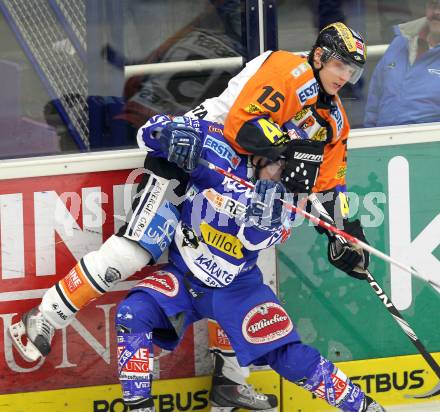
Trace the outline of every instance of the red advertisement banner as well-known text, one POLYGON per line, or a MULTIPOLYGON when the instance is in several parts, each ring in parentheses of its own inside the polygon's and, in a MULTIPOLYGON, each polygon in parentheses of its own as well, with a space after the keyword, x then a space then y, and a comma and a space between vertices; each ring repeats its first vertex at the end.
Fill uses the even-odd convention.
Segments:
MULTIPOLYGON (((74 322, 64 330, 57 330, 52 351, 46 359, 33 363, 24 362, 13 347, 7 333, 7 327, 18 319, 18 315, 37 305, 45 290, 66 274, 84 254, 99 247, 123 222, 123 218, 130 208, 130 199, 134 188, 131 171, 126 170, 4 180, 0 180, 0 325, 2 332, 0 336, 0 394, 116 383, 116 344, 114 328, 114 317, 117 304, 136 279, 141 279, 152 269, 147 267, 128 281, 120 283, 117 291, 108 293, 95 301, 79 313, 74 322)), ((196 371, 194 342, 195 336, 191 328, 178 349, 170 355, 155 349, 155 377, 163 379, 194 376, 196 371)))

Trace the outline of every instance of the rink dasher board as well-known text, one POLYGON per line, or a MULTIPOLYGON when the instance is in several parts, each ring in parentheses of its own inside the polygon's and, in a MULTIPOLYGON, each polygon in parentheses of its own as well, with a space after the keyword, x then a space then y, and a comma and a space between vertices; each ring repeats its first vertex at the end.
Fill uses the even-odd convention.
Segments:
MULTIPOLYGON (((142 149, 128 149, 126 150, 119 150, 39 157, 18 159, 8 159, 0 161, 0 180, 14 178, 92 172, 131 169, 143 166, 146 151, 142 149)), ((440 141, 440 123, 429 123, 421 125, 411 125, 358 129, 351 130, 348 141, 348 149, 369 148, 440 141)))
MULTIPOLYGON (((111 384, 117 382, 115 341, 113 321, 117 304, 136 283, 152 271, 148 267, 126 281, 119 283, 113 290, 91 303, 78 314, 74 322, 64 330, 57 331, 51 354, 48 358, 34 364, 23 362, 12 348, 12 344, 6 331, 17 313, 22 313, 37 305, 46 290, 68 273, 80 258, 90 251, 95 250, 123 223, 113 216, 125 216, 131 204, 130 198, 138 181, 128 178, 133 172, 138 175, 136 168, 142 166, 145 153, 139 150, 10 160, 0 164, 0 243, 0 327, 0 368, 4 373, 0 383, 0 394, 16 393, 18 388, 23 392, 51 390, 70 387, 111 384), (73 203, 63 198, 64 193, 80 202, 79 207, 74 210, 73 203)), ((158 379, 180 378, 207 375, 212 371, 212 361, 208 353, 206 321, 200 321, 188 330, 181 344, 172 355, 155 350, 154 377, 158 379)), ((261 263, 266 282, 276 289, 275 274, 275 252, 272 248, 261 255, 261 263)))
MULTIPOLYGON (((74 174, 99 173, 109 174, 109 172, 128 171, 134 167, 142 167, 145 153, 139 150, 127 150, 125 151, 118 151, 72 155, 66 155, 36 158, 7 160, 0 163, 0 182, 19 180, 43 177, 60 177, 74 174)), ((411 126, 400 128, 400 132, 385 130, 381 136, 380 130, 375 130, 374 136, 367 136, 364 131, 354 131, 348 148, 355 148, 385 146, 440 141, 438 126, 433 127, 427 126, 428 130, 423 132, 423 138, 420 137, 422 133, 417 125, 414 129, 411 126)), ((43 291, 54 281, 47 282, 43 287, 19 291, 18 297, 28 303, 42 296, 43 291)), ((194 368, 194 374, 199 375, 208 372, 211 365, 206 361, 207 357, 201 353, 194 357, 202 361, 199 366, 194 368)), ((195 351, 197 346, 203 346, 205 338, 196 339, 196 335, 205 333, 203 325, 199 325, 190 345, 195 351)), ((5 302, 13 291, 0 287, 0 303, 5 302)), ((20 380, 20 376, 31 378, 32 373, 17 373, 11 384, 20 380)), ((125 282, 117 289, 121 292, 127 289, 135 283, 125 282)), ((99 384, 104 383, 97 379, 93 384, 86 379, 81 381, 83 385, 99 384)), ((5 352, 4 342, 0 339, 1 348, 5 352)), ((114 306, 114 302, 109 302, 105 301, 103 306, 110 304, 114 306)), ((32 389, 28 387, 26 390, 43 390, 35 387, 32 389)), ((60 389, 64 386, 62 381, 58 383, 60 389)), ((263 259, 264 262, 275 261, 271 259, 263 259)), ((67 364, 67 360, 63 358, 61 363, 67 364)), ((156 365, 167 358, 162 357, 156 365)), ((40 378, 34 378, 35 382, 40 382, 40 378)), ((275 276, 275 271, 270 269, 269 271, 275 276)), ((42 276, 47 280, 47 276, 42 276)))
MULTIPOLYGON (((423 374, 423 388, 413 389, 406 388, 399 390, 394 389, 385 390, 388 386, 386 382, 392 381, 394 376, 402 383, 403 375, 416 369, 422 361, 418 355, 337 363, 340 368, 347 372, 349 376, 373 397, 383 404, 391 412, 434 412, 440 409, 440 400, 420 400, 404 398, 409 394, 414 395, 435 384, 435 377, 428 373, 423 374), (366 376, 373 376, 369 379, 370 385, 366 385, 366 376), (380 385, 375 382, 382 379, 380 385)), ((29 405, 32 405, 31 412, 103 412, 124 412, 121 396, 121 390, 119 384, 107 385, 46 391, 0 395, 0 410, 19 412, 29 412, 29 405)), ((210 376, 154 381, 155 404, 158 412, 163 412, 197 410, 203 412, 209 411, 210 376)), ((327 412, 336 411, 321 400, 315 399, 307 392, 284 380, 280 382, 279 376, 274 371, 257 371, 252 373, 249 382, 259 390, 276 395, 282 404, 278 412, 327 412)), ((439 361, 440 352, 433 355, 439 361)))

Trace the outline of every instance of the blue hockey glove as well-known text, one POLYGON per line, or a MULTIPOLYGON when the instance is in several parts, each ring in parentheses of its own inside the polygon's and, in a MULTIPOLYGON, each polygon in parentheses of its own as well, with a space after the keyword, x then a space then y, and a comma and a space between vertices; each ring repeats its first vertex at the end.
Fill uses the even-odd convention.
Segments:
MULTIPOLYGON (((337 268, 345 272, 349 275, 358 279, 362 280, 366 279, 367 275, 365 271, 368 267, 370 259, 368 252, 355 245, 349 243, 342 237, 329 234, 328 253, 329 262, 337 268)), ((359 220, 354 220, 353 222, 345 221, 344 224, 344 231, 362 241, 368 243, 366 239, 359 220)))
POLYGON ((281 225, 283 216, 283 205, 282 200, 286 191, 284 187, 281 183, 268 180, 258 180, 255 185, 254 191, 246 212, 246 219, 259 227, 265 229, 275 229, 281 225))
POLYGON ((196 130, 182 123, 170 122, 164 126, 160 133, 159 140, 163 151, 168 153, 167 159, 171 162, 175 163, 186 171, 191 172, 197 165, 202 148, 202 142, 196 130))

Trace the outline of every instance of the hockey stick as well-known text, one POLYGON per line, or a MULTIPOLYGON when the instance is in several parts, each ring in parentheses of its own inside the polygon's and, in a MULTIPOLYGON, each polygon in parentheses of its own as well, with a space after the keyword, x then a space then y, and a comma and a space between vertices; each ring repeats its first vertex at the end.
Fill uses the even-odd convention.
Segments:
MULTIPOLYGON (((414 331, 395 306, 391 300, 379 285, 369 270, 364 270, 367 276, 366 280, 372 288, 385 307, 392 316, 402 330, 407 336, 440 380, 440 368, 440 367, 432 356, 427 350, 414 331)), ((312 203, 320 214, 329 222, 333 223, 333 220, 314 193, 308 196, 312 203)), ((404 395, 407 397, 420 399, 429 398, 440 394, 440 381, 439 381, 434 388, 427 392, 419 395, 404 395)))
MULTIPOLYGON (((371 273, 366 269, 367 278, 366 279, 369 284, 402 330, 407 336, 440 380, 440 368, 440 367, 432 356, 426 349, 413 330, 394 305, 391 300, 379 285, 371 273)), ((333 233, 341 236, 352 243, 355 243, 362 247, 365 245, 370 249, 376 250, 369 245, 338 229, 332 225, 333 219, 328 214, 315 194, 311 194, 309 198, 318 211, 328 222, 327 222, 300 209, 289 203, 283 202, 286 208, 299 213, 333 233)), ((225 176, 251 189, 255 188, 253 184, 203 159, 198 159, 200 164, 225 176)), ((434 388, 424 394, 411 396, 406 394, 407 397, 411 397, 419 399, 432 397, 440 394, 440 381, 439 381, 434 388)), ((379 253, 372 253, 381 258, 392 263, 395 260, 390 258, 378 250, 379 253)), ((401 263, 397 266, 401 267, 401 263)))
MULTIPOLYGON (((309 199, 318 210, 322 216, 327 216, 328 222, 322 219, 309 213, 301 208, 297 207, 290 203, 283 201, 285 207, 289 210, 302 215, 312 222, 337 235, 339 235, 351 243, 357 245, 371 254, 408 272, 423 280, 440 291, 440 284, 430 279, 425 275, 385 254, 379 250, 349 234, 333 226, 332 221, 326 212, 321 211, 319 207, 320 202, 315 194, 310 194, 309 199)), ((211 163, 204 159, 200 158, 198 163, 229 178, 251 189, 255 188, 253 184, 211 163)))

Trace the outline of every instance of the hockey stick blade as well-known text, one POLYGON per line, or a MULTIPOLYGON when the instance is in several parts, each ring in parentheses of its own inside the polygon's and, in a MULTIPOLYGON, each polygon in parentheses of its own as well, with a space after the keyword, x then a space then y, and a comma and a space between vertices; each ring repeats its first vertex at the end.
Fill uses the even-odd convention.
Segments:
POLYGON ((396 322, 428 364, 439 379, 439 381, 434 388, 424 394, 414 395, 405 395, 406 398, 415 398, 420 399, 429 398, 440 394, 440 367, 430 353, 426 349, 414 331, 395 306, 391 300, 379 285, 370 272, 366 269, 367 281, 390 314, 391 314, 396 322))
POLYGON ((434 388, 427 392, 423 394, 417 395, 403 395, 407 398, 423 399, 430 398, 436 396, 440 394, 440 381, 434 388))

